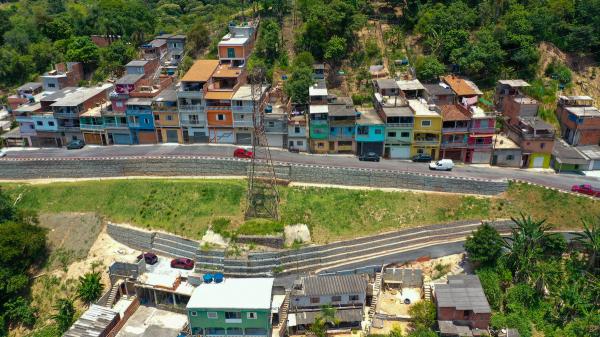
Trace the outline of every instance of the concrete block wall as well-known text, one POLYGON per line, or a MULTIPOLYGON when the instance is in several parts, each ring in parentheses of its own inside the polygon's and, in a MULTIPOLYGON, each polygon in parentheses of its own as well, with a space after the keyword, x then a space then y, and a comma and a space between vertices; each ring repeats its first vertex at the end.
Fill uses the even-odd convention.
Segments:
POLYGON ((132 248, 137 249, 144 251, 152 250, 153 246, 153 241, 155 233, 142 230, 135 229, 110 223, 107 226, 107 233, 114 239, 119 242, 132 248))

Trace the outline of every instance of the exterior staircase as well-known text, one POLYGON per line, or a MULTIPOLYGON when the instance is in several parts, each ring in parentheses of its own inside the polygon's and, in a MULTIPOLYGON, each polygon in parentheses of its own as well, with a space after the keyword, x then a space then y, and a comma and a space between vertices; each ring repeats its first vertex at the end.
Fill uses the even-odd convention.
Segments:
POLYGON ((375 314, 379 296, 381 290, 382 282, 382 276, 383 268, 381 272, 376 273, 375 277, 375 281, 373 287, 373 295, 370 308, 369 309, 368 314, 369 322, 371 322, 375 314))
POLYGON ((424 299, 427 301, 432 301, 432 288, 430 283, 426 283, 424 286, 424 299))
POLYGON ((280 328, 286 323, 289 309, 290 297, 290 292, 288 289, 286 292, 285 298, 280 311, 279 320, 277 327, 280 328))
POLYGON ((112 308, 120 287, 123 282, 123 280, 118 280, 112 287, 109 295, 106 300, 106 303, 103 303, 104 306, 108 308, 112 308))

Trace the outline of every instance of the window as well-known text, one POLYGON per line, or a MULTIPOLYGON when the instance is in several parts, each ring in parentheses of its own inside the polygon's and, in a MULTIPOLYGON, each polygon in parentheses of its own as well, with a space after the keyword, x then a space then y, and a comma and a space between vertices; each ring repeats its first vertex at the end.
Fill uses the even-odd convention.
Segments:
POLYGON ((123 102, 121 101, 117 101, 116 103, 116 107, 122 108, 123 106, 123 102))
POLYGON ((303 141, 298 141, 296 142, 297 146, 303 146, 303 141))
POLYGON ((38 121, 37 120, 36 125, 41 126, 43 126, 43 122, 42 121, 38 121))
POLYGON ((300 134, 300 127, 299 126, 295 126, 294 128, 294 132, 298 134, 299 132, 300 134))
POLYGON ((195 311, 191 311, 190 315, 191 313, 191 316, 197 316, 197 312, 195 311))
POLYGON ((241 313, 239 312, 225 312, 225 319, 241 319, 241 313))
POLYGON ((424 120, 422 121, 421 122, 421 126, 424 127, 430 127, 431 125, 431 120, 424 120))
POLYGON ((388 137, 396 137, 396 132, 388 132, 388 137))
POLYGON ((55 126, 55 125, 54 121, 49 121, 48 124, 50 126, 55 126))
POLYGON ((255 312, 248 312, 247 314, 247 318, 250 319, 257 319, 257 313, 255 312))
MULTIPOLYGON (((318 148, 324 148, 324 143, 320 142, 318 143, 317 144, 318 148)), ((318 303, 319 299, 317 298, 316 300, 318 301, 315 303, 318 303)), ((311 303, 313 303, 312 301, 312 297, 311 299, 311 303)))
POLYGON ((220 121, 225 121, 226 117, 224 114, 218 114, 217 116, 217 120, 220 121))
POLYGON ((358 301, 359 299, 359 295, 350 295, 349 298, 350 301, 358 301))
POLYGON ((332 302, 341 302, 341 296, 332 296, 332 302))
POLYGON ((217 312, 207 312, 207 318, 210 319, 217 319, 218 317, 217 312))
POLYGON ((424 150, 422 149, 417 149, 417 153, 419 154, 423 154, 424 152, 424 150))
POLYGON ((145 124, 149 124, 150 122, 151 121, 147 118, 144 118, 144 122, 145 124))
POLYGON ((545 146, 545 143, 540 143, 540 147, 542 150, 545 146))
POLYGON ((375 129, 374 133, 377 134, 382 134, 382 130, 380 129, 375 129))
POLYGON ((275 125, 274 121, 269 121, 268 123, 268 127, 275 127, 275 125))
POLYGON ((30 124, 29 127, 30 129, 34 129, 35 128, 33 124, 30 124))
POLYGON ((227 57, 230 58, 235 58, 235 49, 233 48, 227 48, 227 57))
POLYGON ((50 88, 55 88, 55 84, 53 83, 49 83, 46 85, 50 88))
POLYGON ((167 115, 166 118, 168 121, 172 121, 173 120, 173 116, 171 115, 167 115))
POLYGON ((506 160, 514 160, 514 156, 509 154, 509 155, 506 156, 506 160))
POLYGON ((401 132, 401 136, 402 138, 406 138, 410 137, 410 132, 401 132))
MULTIPOLYGON (((310 299, 310 303, 312 304, 316 304, 320 303, 320 299, 317 297, 311 297, 310 299)), ((318 147, 322 147, 323 143, 319 143, 320 146, 318 147)))
POLYGON ((160 116, 158 115, 154 115, 154 119, 155 121, 159 121, 160 120, 160 116))
POLYGON ((368 135, 368 127, 366 126, 359 126, 357 129, 357 134, 360 135, 368 135))

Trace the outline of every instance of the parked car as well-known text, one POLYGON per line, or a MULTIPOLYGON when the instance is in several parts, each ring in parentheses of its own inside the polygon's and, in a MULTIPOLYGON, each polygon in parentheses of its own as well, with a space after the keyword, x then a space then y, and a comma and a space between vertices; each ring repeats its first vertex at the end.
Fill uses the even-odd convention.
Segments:
POLYGON ((239 158, 253 158, 254 156, 253 152, 242 148, 237 148, 234 152, 234 157, 239 158))
POLYGON ((368 152, 359 156, 359 160, 362 161, 370 161, 379 162, 380 160, 380 156, 374 152, 368 152))
POLYGON ((68 150, 75 149, 80 149, 84 147, 85 146, 85 142, 82 140, 76 139, 78 140, 74 140, 68 143, 66 147, 68 150))
POLYGON ((2 150, 0 150, 0 158, 5 157, 6 156, 6 152, 2 150))
POLYGON ((453 161, 450 159, 442 159, 435 162, 430 163, 429 165, 429 169, 432 170, 439 170, 450 171, 453 169, 454 165, 453 161))
POLYGON ((144 258, 144 259, 147 264, 153 265, 157 263, 158 262, 158 258, 156 254, 150 252, 146 252, 137 256, 138 261, 144 258))
POLYGON ((431 156, 426 154, 421 153, 412 157, 412 161, 415 162, 430 162, 434 159, 431 156))
POLYGON ((579 185, 573 185, 571 189, 571 191, 579 193, 593 196, 598 197, 600 197, 600 189, 595 188, 593 187, 589 184, 583 184, 579 185))
POLYGON ((190 270, 194 268, 194 261, 190 259, 186 258, 176 258, 171 261, 171 267, 174 268, 190 270))

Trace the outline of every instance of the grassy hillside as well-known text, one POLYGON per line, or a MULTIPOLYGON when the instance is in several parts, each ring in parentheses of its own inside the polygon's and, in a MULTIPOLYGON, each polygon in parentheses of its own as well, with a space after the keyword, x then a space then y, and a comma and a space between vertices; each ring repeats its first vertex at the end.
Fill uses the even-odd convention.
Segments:
POLYGON ((230 223, 218 220, 222 230, 251 234, 261 234, 281 230, 284 224, 306 223, 311 228, 315 242, 324 242, 395 229, 456 220, 506 218, 523 212, 538 218, 546 218, 553 226, 563 228, 574 228, 579 226, 580 217, 600 216, 600 202, 527 185, 513 184, 505 194, 493 198, 413 192, 386 192, 374 190, 353 190, 330 188, 281 188, 281 224, 256 222, 244 224, 243 217, 246 186, 244 181, 226 180, 115 180, 66 183, 56 183, 44 185, 8 184, 0 186, 14 196, 22 195, 19 202, 23 208, 36 210, 42 213, 71 212, 96 212, 112 222, 128 223, 145 228, 154 228, 198 239, 215 219, 229 218, 230 223))

